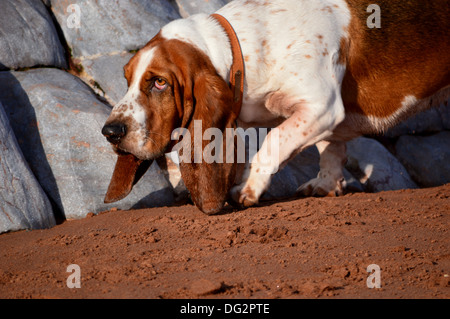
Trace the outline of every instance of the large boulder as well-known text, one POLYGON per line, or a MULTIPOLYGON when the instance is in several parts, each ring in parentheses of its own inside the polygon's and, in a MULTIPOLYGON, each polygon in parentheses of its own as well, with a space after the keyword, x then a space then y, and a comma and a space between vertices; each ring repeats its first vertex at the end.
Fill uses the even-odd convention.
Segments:
POLYGON ((123 52, 119 54, 109 55, 103 55, 93 59, 86 59, 82 61, 83 71, 81 78, 89 84, 96 92, 98 94, 105 98, 111 105, 114 105, 120 101, 127 91, 127 82, 124 76, 123 68, 128 62, 134 54, 123 52))
POLYGON ((25 229, 35 229, 48 228, 55 225, 55 220, 50 202, 31 171, 23 156, 3 107, 0 102, 0 233, 25 229))
POLYGON ((187 17, 194 14, 203 13, 209 14, 213 13, 232 0, 173 0, 178 8, 179 12, 183 17, 187 17))
POLYGON ((381 144, 377 140, 361 137, 347 143, 347 149, 348 161, 346 167, 361 183, 367 192, 374 192, 404 189, 417 188, 417 186, 411 178, 403 165, 381 144))
POLYGON ((51 1, 51 9, 59 23, 69 46, 72 50, 72 56, 76 58, 134 50, 141 48, 159 31, 161 27, 170 21, 180 17, 173 6, 166 0, 123 0, 119 1, 103 0, 73 0, 71 1, 51 1))
POLYGON ((397 156, 406 168, 413 179, 421 186, 428 187, 439 186, 450 182, 450 131, 444 131, 437 134, 426 136, 401 136, 398 140, 395 147, 397 156))
POLYGON ((31 0, 2 0, 0 6, 0 70, 11 69, 15 69, 38 66, 54 66, 63 68, 67 66, 64 50, 59 40, 57 32, 50 15, 45 6, 41 1, 31 0))
POLYGON ((55 69, 37 69, 24 72, 0 72, 0 100, 3 104, 24 155, 43 188, 65 218, 80 218, 91 212, 95 213, 115 207, 128 210, 139 203, 148 207, 171 204, 173 200, 173 193, 169 184, 156 166, 152 167, 127 198, 118 203, 106 205, 103 201, 117 158, 110 146, 101 134, 101 129, 111 111, 110 107, 100 102, 89 88, 79 79, 63 71, 55 69))

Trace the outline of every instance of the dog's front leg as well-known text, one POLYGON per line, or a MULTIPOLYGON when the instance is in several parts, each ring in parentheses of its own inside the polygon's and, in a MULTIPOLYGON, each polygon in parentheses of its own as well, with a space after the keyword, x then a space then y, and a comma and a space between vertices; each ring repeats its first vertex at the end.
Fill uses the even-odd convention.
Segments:
POLYGON ((325 116, 305 116, 304 110, 296 112, 279 126, 271 130, 264 141, 261 148, 251 160, 251 165, 248 166, 243 176, 243 182, 239 185, 235 186, 231 191, 231 195, 234 201, 245 207, 249 207, 258 203, 260 197, 270 184, 271 176, 277 172, 283 163, 302 150, 332 135, 332 130, 328 129, 335 127, 336 119, 325 116), (334 125, 329 125, 331 121, 334 125))
MULTIPOLYGON (((292 112, 283 123, 270 131, 256 155, 250 160, 251 164, 243 175, 243 181, 231 190, 232 199, 243 206, 248 207, 258 203, 260 197, 270 184, 271 176, 276 173, 283 164, 295 155, 308 147, 326 139, 333 135, 334 128, 345 119, 344 106, 338 89, 329 91, 328 95, 319 95, 306 100, 302 98, 285 98, 283 93, 279 92, 273 96, 274 104, 266 103, 270 109, 278 101, 284 101, 284 109, 292 112)), ((327 90, 319 88, 313 92, 324 92, 327 90)))

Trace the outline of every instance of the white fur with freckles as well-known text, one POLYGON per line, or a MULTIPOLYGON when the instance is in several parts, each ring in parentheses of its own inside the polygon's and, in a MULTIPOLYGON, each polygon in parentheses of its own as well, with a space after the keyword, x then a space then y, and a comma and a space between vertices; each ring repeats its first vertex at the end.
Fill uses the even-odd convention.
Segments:
MULTIPOLYGON (((113 117, 116 113, 119 113, 125 117, 131 117, 133 120, 139 127, 143 135, 146 125, 146 115, 145 110, 138 100, 142 93, 140 88, 142 80, 144 76, 148 66, 151 62, 154 56, 155 49, 153 48, 141 52, 141 56, 138 62, 136 70, 133 71, 133 77, 131 82, 127 93, 124 97, 113 109, 112 113, 113 117)), ((144 140, 140 138, 140 147, 142 147, 144 140)))
MULTIPOLYGON (((340 93, 340 86, 346 67, 338 63, 341 39, 347 36, 345 31, 350 22, 350 13, 344 0, 299 1, 287 0, 235 0, 217 12, 225 17, 232 25, 239 39, 245 61, 244 100, 238 122, 245 127, 256 125, 269 127, 277 126, 280 140, 280 151, 275 154, 269 153, 270 143, 263 143, 261 152, 270 156, 271 167, 256 158, 245 174, 247 178, 233 191, 239 202, 256 202, 268 186, 270 181, 270 174, 262 174, 261 171, 274 173, 280 166, 294 154, 332 135, 332 131, 345 117, 344 109, 340 93)), ((174 21, 162 28, 161 37, 166 40, 177 39, 195 46, 208 56, 219 74, 224 80, 229 81, 229 72, 233 61, 229 40, 222 26, 211 16, 201 14, 174 21)), ((130 88, 122 103, 131 103, 134 107, 123 114, 130 114, 140 127, 145 127, 145 117, 142 113, 142 107, 137 105, 136 100, 139 95, 139 84, 147 66, 151 63, 152 51, 141 52, 130 88)), ((146 139, 142 129, 140 141, 146 139)), ((142 142, 138 142, 138 148, 142 146, 142 142)))

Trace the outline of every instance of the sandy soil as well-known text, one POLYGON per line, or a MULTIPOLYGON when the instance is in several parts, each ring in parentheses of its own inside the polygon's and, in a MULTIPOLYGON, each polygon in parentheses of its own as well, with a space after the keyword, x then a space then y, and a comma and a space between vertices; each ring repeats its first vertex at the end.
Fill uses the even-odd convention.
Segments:
POLYGON ((365 194, 351 194, 338 198, 310 198, 266 204, 260 207, 239 211, 230 209, 218 216, 205 216, 193 206, 186 206, 129 211, 112 211, 74 221, 67 221, 52 229, 4 234, 0 236, 0 298, 450 298, 450 214, 450 184, 437 188, 365 194), (381 267, 381 289, 369 289, 366 282, 369 275, 367 268, 371 263, 381 267), (69 289, 67 267, 71 264, 78 264, 81 270, 81 289, 69 289))

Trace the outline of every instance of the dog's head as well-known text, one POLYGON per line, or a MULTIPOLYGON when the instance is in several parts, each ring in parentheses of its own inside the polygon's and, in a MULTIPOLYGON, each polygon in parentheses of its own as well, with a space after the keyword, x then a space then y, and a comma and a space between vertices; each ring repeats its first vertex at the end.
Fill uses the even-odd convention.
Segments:
MULTIPOLYGON (((239 111, 233 108, 233 94, 228 85, 217 72, 207 55, 192 45, 176 39, 167 40, 158 35, 136 54, 124 68, 126 78, 128 82, 128 91, 124 98, 115 106, 102 131, 119 156, 116 168, 105 201, 112 202, 122 199, 126 196, 152 161, 171 151, 178 141, 172 139, 172 133, 178 128, 186 128, 190 133, 190 141, 183 140, 193 149, 191 161, 181 162, 180 167, 183 179, 195 204, 205 213, 216 213, 223 207, 230 189, 234 183, 236 175, 236 162, 227 164, 215 162, 211 163, 201 162, 194 163, 194 153, 200 150, 194 150, 194 139, 199 137, 194 136, 194 123, 200 120, 202 131, 195 134, 203 134, 208 128, 216 128, 223 132, 223 150, 225 150, 225 129, 233 127, 239 111)), ((211 142, 200 137, 202 149, 211 142)))

